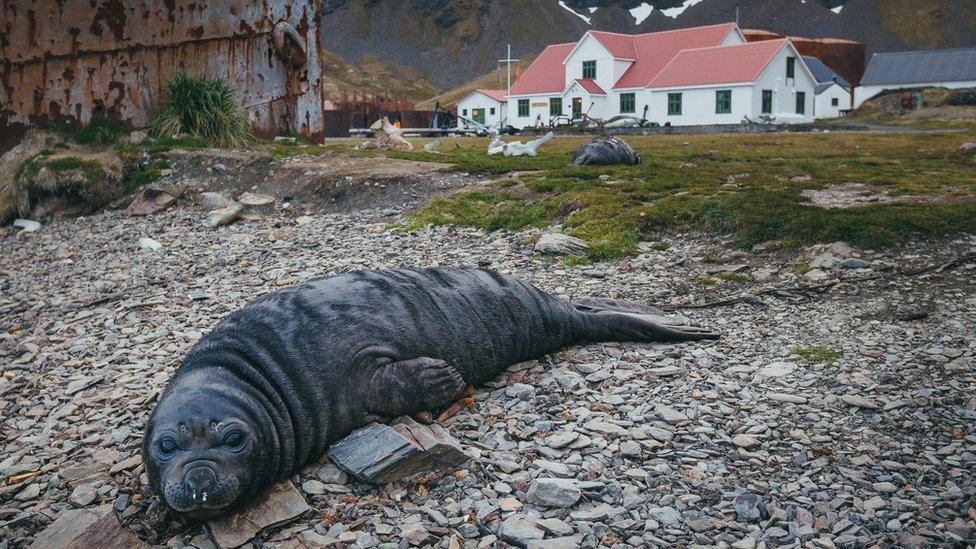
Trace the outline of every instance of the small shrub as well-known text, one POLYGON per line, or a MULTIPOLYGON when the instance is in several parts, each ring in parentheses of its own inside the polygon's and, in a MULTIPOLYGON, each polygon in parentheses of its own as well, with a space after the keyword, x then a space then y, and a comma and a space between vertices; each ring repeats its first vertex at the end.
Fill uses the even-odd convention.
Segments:
POLYGON ((799 358, 808 362, 832 364, 838 360, 842 355, 842 353, 824 346, 810 346, 808 347, 800 347, 793 349, 792 353, 799 358))
POLYGON ((179 74, 167 85, 163 95, 160 111, 150 125, 150 134, 155 137, 164 138, 185 134, 201 139, 214 146, 229 147, 242 146, 254 141, 248 129, 248 120, 234 92, 222 78, 204 79, 179 74))

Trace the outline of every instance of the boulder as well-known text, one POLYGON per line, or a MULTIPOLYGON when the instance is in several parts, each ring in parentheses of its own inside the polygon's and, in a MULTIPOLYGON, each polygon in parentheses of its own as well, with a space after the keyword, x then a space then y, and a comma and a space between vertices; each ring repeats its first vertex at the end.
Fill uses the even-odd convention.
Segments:
POLYGON ((589 249, 588 244, 583 240, 567 235, 559 233, 550 233, 542 235, 535 245, 535 250, 541 254, 546 255, 560 255, 585 256, 589 249))
POLYGON ((35 232, 40 229, 41 223, 32 220, 22 219, 17 219, 13 222, 13 226, 21 229, 17 235, 24 235, 35 232))
POLYGON ((203 206, 210 211, 214 210, 226 208, 232 205, 233 201, 223 194, 214 192, 204 192, 200 194, 200 199, 203 206))
POLYGON ((290 522, 307 512, 310 508, 300 493, 289 480, 276 485, 245 508, 209 521, 207 526, 214 541, 218 547, 228 549, 239 547, 253 539, 264 529, 290 522))
POLYGON ((139 192, 128 206, 127 210, 128 216, 147 216, 164 210, 176 202, 177 198, 182 194, 182 190, 164 189, 154 186, 147 186, 139 192))
POLYGON ((458 467, 470 458, 461 448, 459 443, 445 430, 438 425, 422 425, 408 417, 402 417, 393 425, 373 423, 352 433, 329 448, 328 456, 336 466, 362 481, 381 485, 441 467, 458 467))
POLYGON ((242 207, 240 215, 243 220, 259 220, 271 218, 274 214, 275 198, 268 195, 248 193, 244 193, 237 199, 242 207))
POLYGON ((56 547, 62 549, 87 549, 93 547, 101 549, 124 549, 149 547, 116 519, 111 503, 93 508, 63 511, 54 522, 37 535, 30 549, 46 549, 56 547))
POLYGON ((546 478, 536 478, 531 484, 527 493, 526 497, 529 502, 537 506, 555 508, 568 508, 576 504, 582 496, 582 492, 573 479, 546 478))
POLYGON ((212 211, 208 214, 207 219, 208 224, 213 227, 219 227, 228 225, 240 219, 243 206, 238 203, 232 203, 232 204, 224 208, 212 211))

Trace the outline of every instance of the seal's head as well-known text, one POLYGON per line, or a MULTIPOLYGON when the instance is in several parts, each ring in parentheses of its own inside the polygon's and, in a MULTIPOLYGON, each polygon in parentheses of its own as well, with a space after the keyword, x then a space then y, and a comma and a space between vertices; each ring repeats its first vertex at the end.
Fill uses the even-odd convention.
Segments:
POLYGON ((208 519, 222 514, 250 497, 256 484, 260 482, 264 457, 259 433, 242 404, 225 395, 205 390, 165 395, 148 423, 143 443, 143 457, 150 482, 171 508, 193 519, 208 519))

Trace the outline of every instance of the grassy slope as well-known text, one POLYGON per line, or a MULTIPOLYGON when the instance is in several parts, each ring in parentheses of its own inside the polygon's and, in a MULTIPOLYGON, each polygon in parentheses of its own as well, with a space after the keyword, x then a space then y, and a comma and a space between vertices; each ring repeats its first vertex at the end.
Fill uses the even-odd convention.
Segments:
POLYGON ((423 72, 417 69, 402 67, 369 55, 363 56, 358 65, 351 63, 332 53, 324 52, 322 61, 325 78, 324 86, 326 98, 335 101, 341 100, 344 93, 350 95, 380 95, 414 102, 424 100, 438 93, 436 89, 428 83, 423 72))
MULTIPOLYGON (((448 90, 417 105, 418 110, 432 110, 439 101, 442 108, 454 108, 460 100, 476 89, 503 89, 507 84, 507 77, 504 71, 492 71, 454 88, 448 90)), ((536 56, 522 56, 517 66, 512 66, 512 81, 516 81, 516 74, 520 74, 529 66, 536 56)))
POLYGON ((976 160, 959 149, 962 142, 976 140, 976 132, 962 133, 739 135, 630 137, 625 139, 644 156, 643 166, 568 168, 569 156, 585 138, 561 138, 545 146, 538 158, 490 158, 485 155, 485 140, 462 140, 463 147, 438 156, 424 153, 396 154, 404 158, 455 162, 455 169, 469 172, 502 174, 512 171, 537 170, 516 179, 504 179, 485 188, 437 198, 407 221, 407 229, 430 224, 463 224, 492 230, 547 226, 557 222, 592 245, 591 259, 611 259, 635 253, 638 241, 665 230, 692 230, 729 234, 734 246, 747 247, 763 241, 782 240, 787 246, 844 240, 859 246, 874 248, 895 245, 912 236, 941 236, 963 231, 976 232, 976 160), (863 183, 894 196, 928 196, 927 202, 873 205, 843 210, 827 210, 805 204, 801 191, 851 182, 863 183))

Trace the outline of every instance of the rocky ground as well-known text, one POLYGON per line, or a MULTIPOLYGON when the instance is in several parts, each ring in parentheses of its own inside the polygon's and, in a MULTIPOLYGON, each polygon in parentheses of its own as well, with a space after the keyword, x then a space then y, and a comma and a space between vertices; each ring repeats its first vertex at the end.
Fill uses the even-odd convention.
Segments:
POLYGON ((737 304, 677 311, 726 335, 718 342, 672 345, 603 344, 569 349, 540 361, 519 365, 474 395, 478 405, 443 423, 473 457, 466 466, 436 480, 375 487, 352 481, 329 463, 314 464, 294 479, 314 511, 251 542, 251 547, 345 546, 528 547, 724 546, 749 547, 796 544, 817 547, 966 545, 976 542, 976 431, 976 259, 915 275, 904 271, 948 262, 976 251, 976 238, 914 246, 886 254, 846 249, 843 245, 793 252, 730 252, 719 240, 679 236, 643 246, 641 255, 623 262, 573 267, 533 252, 535 232, 513 233, 441 228, 409 234, 388 230, 394 212, 319 213, 305 218, 295 205, 267 221, 240 222, 217 230, 206 225, 204 209, 185 201, 149 218, 130 218, 120 211, 45 225, 29 236, 0 236, 0 365, 0 548, 26 546, 65 509, 111 504, 128 529, 153 544, 211 546, 202 525, 182 522, 149 493, 138 452, 146 416, 182 356, 217 320, 261 294, 311 278, 361 268, 480 264, 516 274, 563 298, 604 296, 661 304, 706 303, 765 288, 824 285, 819 290, 754 292, 737 304), (154 251, 138 247, 145 236, 163 245, 154 251))

